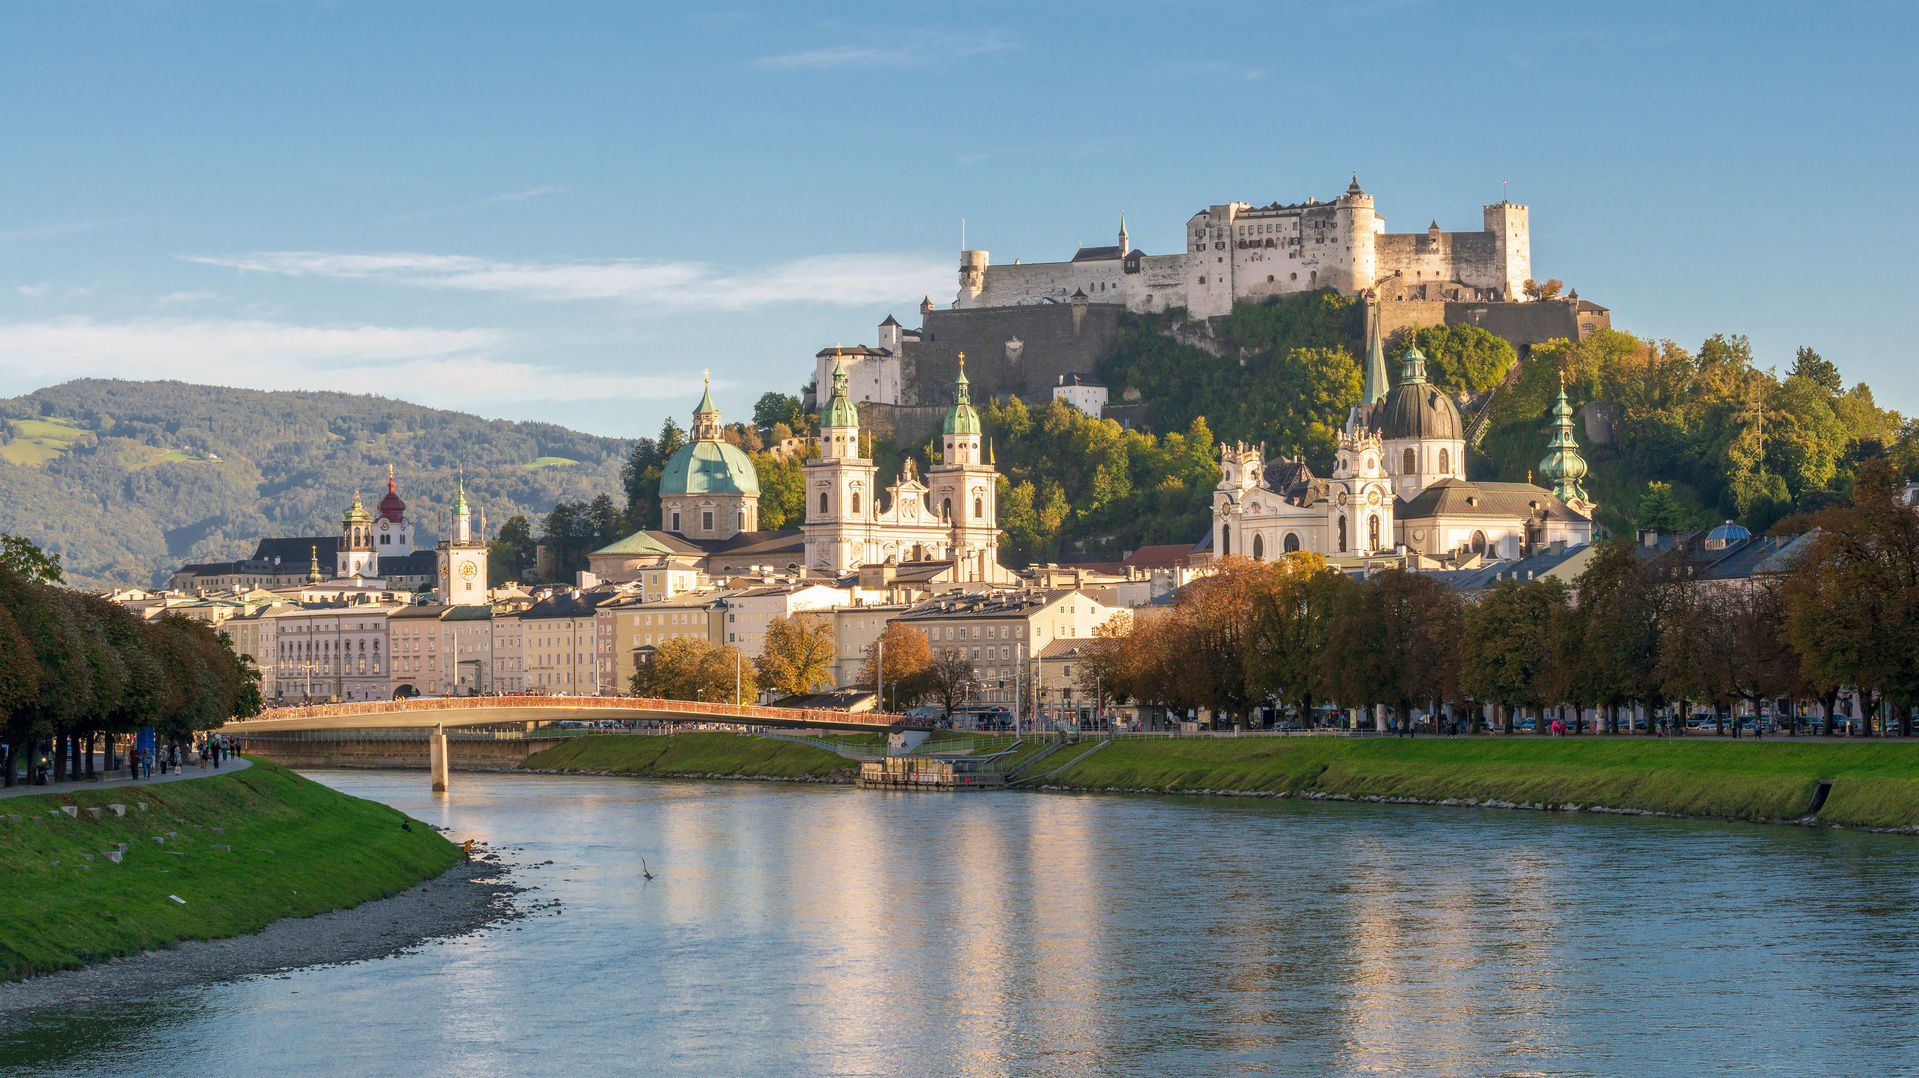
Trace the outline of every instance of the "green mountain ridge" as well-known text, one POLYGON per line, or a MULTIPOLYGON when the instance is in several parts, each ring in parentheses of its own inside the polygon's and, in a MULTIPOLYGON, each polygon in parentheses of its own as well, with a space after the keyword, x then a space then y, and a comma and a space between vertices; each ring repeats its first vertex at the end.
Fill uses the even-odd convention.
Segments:
POLYGON ((244 558, 262 536, 333 534, 356 489, 371 507, 381 498, 389 464, 423 545, 436 541, 462 475, 470 499, 494 532, 514 513, 537 519, 557 502, 617 490, 628 443, 544 423, 495 420, 376 396, 314 391, 264 391, 164 381, 84 379, 0 401, 0 532, 19 535, 60 556, 75 585, 160 584, 180 563, 244 558))

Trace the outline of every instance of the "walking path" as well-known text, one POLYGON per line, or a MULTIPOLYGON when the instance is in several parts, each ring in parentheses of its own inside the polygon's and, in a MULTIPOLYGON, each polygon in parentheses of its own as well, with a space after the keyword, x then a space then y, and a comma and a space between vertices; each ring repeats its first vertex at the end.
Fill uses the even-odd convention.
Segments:
POLYGON ((210 763, 204 771, 199 768, 197 758, 194 765, 162 775, 157 772, 149 778, 133 779, 126 777, 127 768, 118 768, 111 773, 117 777, 105 778, 95 781, 82 778, 61 783, 50 782, 45 786, 21 785, 10 788, 0 788, 0 798, 121 787, 140 787, 229 773, 247 768, 251 763, 245 757, 227 757, 219 769, 214 769, 210 763))

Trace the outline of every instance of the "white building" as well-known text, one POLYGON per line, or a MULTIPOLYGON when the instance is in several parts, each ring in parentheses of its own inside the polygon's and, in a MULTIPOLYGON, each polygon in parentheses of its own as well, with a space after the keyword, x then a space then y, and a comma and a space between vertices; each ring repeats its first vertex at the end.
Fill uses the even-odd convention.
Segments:
POLYGON ((1109 399, 1109 390, 1107 386, 1090 375, 1079 373, 1062 374, 1053 390, 1053 399, 1064 403, 1095 419, 1100 418, 1109 399))
POLYGON ((943 422, 941 463, 929 469, 923 484, 909 461, 900 481, 887 489, 886 505, 880 505, 876 464, 861 452, 859 413, 849 394, 844 366, 835 367, 832 394, 820 413, 820 457, 806 463, 805 565, 809 570, 844 574, 868 564, 951 561, 955 581, 1012 580, 998 561, 997 473, 984 448, 979 416, 972 405, 962 355, 953 404, 943 422))
POLYGON ((792 583, 742 589, 731 593, 725 600, 725 644, 739 647, 748 659, 758 657, 764 648, 767 628, 775 619, 809 611, 829 611, 834 607, 852 602, 853 590, 821 584, 792 583))
POLYGON ((956 308, 1069 302, 1077 291, 1092 303, 1123 303, 1132 311, 1146 312, 1185 308, 1197 318, 1228 315, 1234 303, 1332 288, 1349 295, 1373 288, 1382 278, 1395 278, 1395 295, 1432 300, 1523 301, 1523 284, 1530 276, 1529 208, 1507 202, 1484 206, 1481 231, 1441 232, 1435 222, 1421 233, 1390 234, 1356 178, 1335 201, 1257 206, 1236 202, 1211 206, 1188 219, 1185 252, 1147 256, 1132 248, 1122 215, 1116 246, 1081 248, 1069 262, 992 265, 987 250, 962 250, 956 308))
POLYGON ((1473 482, 1465 478, 1465 426, 1452 396, 1425 381, 1424 357, 1415 346, 1407 356, 1400 384, 1387 392, 1383 350, 1375 316, 1362 403, 1354 409, 1339 443, 1332 477, 1317 479, 1303 462, 1288 459, 1266 462, 1260 449, 1246 445, 1222 446, 1221 479, 1214 495, 1212 549, 1217 556, 1241 555, 1262 561, 1300 550, 1335 557, 1365 557, 1402 550, 1432 556, 1477 555, 1493 559, 1516 558, 1560 540, 1571 546, 1591 542, 1593 505, 1578 483, 1587 472, 1571 433, 1571 410, 1562 391, 1553 413, 1559 429, 1539 473, 1556 484, 1552 491, 1529 483, 1473 482))

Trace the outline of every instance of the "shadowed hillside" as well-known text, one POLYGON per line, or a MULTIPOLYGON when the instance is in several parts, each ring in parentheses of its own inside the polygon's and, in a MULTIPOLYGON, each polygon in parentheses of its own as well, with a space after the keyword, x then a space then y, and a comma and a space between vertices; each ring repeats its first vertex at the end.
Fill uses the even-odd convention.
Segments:
POLYGON ((424 543, 436 541, 462 467, 469 496, 494 532, 513 514, 543 515, 556 502, 619 489, 625 443, 548 424, 499 421, 367 395, 320 392, 269 392, 181 383, 78 380, 0 402, 0 532, 22 535, 61 557, 75 584, 158 583, 179 563, 245 556, 260 536, 332 533, 356 489, 377 502, 390 464, 424 543))

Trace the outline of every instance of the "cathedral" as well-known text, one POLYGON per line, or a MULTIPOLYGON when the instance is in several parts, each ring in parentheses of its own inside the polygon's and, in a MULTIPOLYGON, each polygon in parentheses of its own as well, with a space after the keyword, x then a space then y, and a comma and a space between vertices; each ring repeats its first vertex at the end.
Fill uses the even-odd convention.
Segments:
POLYGON ((981 422, 972 402, 962 354, 954 387, 954 402, 942 422, 940 463, 928 469, 923 483, 909 458, 898 482, 887 488, 886 506, 881 506, 876 488, 877 465, 861 452, 859 411, 850 398, 844 362, 835 364, 832 395, 820 412, 819 458, 806 463, 807 516, 804 531, 807 568, 832 573, 851 572, 863 565, 951 561, 953 581, 1003 581, 1011 577, 998 562, 997 472, 983 444, 981 422))
POLYGON ((718 576, 786 569, 839 577, 869 565, 917 565, 937 582, 1012 582, 1015 578, 998 562, 997 479, 962 365, 941 430, 941 462, 921 476, 910 458, 899 481, 886 488, 882 506, 875 462, 862 453, 859 410, 851 399, 844 366, 834 368, 832 396, 821 409, 817 458, 805 463, 804 523, 797 531, 759 531, 760 484, 750 456, 724 439, 720 412, 707 391, 695 411, 690 442, 676 450, 663 467, 660 490, 662 528, 640 531, 589 555, 590 572, 604 581, 636 580, 648 569, 683 568, 718 576))
POLYGON ((1579 483, 1588 470, 1572 433, 1572 410, 1562 390, 1552 412, 1557 430, 1539 472, 1555 485, 1550 490, 1528 483, 1473 482, 1465 478, 1466 426, 1451 394, 1427 382, 1424 356, 1415 345, 1406 356, 1399 384, 1389 389, 1378 319, 1374 316, 1361 401, 1351 412, 1338 444, 1331 477, 1315 477, 1303 461, 1282 458, 1268 463, 1258 448, 1241 444, 1222 448, 1221 479, 1214 493, 1212 549, 1219 556, 1238 555, 1263 560, 1304 549, 1336 559, 1411 552, 1435 558, 1476 555, 1492 560, 1517 558, 1559 540, 1571 545, 1591 542, 1593 505, 1579 483))

